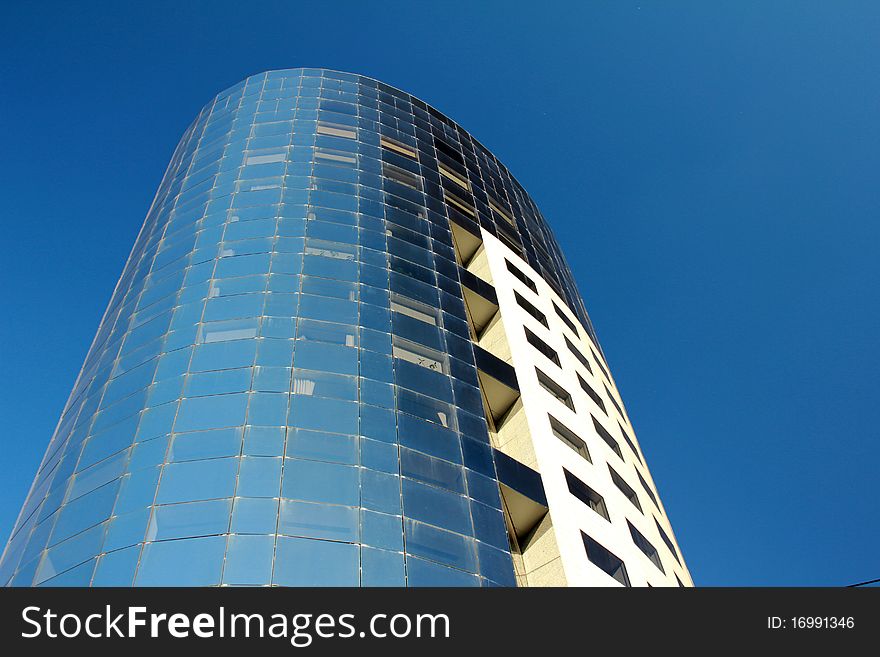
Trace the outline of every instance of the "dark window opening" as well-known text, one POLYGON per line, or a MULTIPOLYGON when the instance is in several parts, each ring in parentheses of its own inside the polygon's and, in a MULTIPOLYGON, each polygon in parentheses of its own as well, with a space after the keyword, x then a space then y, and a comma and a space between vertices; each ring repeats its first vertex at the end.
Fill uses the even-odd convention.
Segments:
POLYGON ((594 564, 610 576, 628 588, 630 584, 625 566, 622 560, 586 534, 582 532, 582 537, 588 559, 594 564))
POLYGON ((514 294, 518 305, 539 322, 547 328, 549 328, 548 322, 546 316, 537 307, 522 296, 518 292, 514 291, 514 294))
POLYGON ((571 341, 567 336, 563 336, 565 340, 566 345, 569 350, 575 357, 591 374, 593 373, 592 368, 586 356, 580 352, 580 351, 571 341))
POLYGON ((661 538, 678 563, 681 565, 681 561, 677 551, 672 541, 668 535, 664 530, 657 519, 654 518, 657 529, 661 538))
POLYGON ((607 416, 607 411, 603 400, 599 394, 578 374, 577 375, 578 380, 582 389, 596 404, 607 416))
POLYGON ((553 416, 548 413, 548 416, 553 434, 560 440, 588 461, 592 462, 586 443, 578 436, 553 416))
POLYGON ((417 159, 417 152, 411 147, 402 143, 384 136, 380 137, 380 145, 384 148, 413 159, 417 159))
POLYGON ((613 483, 636 508, 641 512, 642 508, 637 494, 635 490, 631 488, 623 478, 609 465, 609 469, 613 483))
POLYGON ((651 488, 647 482, 638 470, 634 468, 641 485, 647 494, 654 504, 659 509, 658 501, 654 493, 651 488))
POLYGON ((622 435, 627 444, 639 461, 641 463, 644 465, 644 462, 639 452, 634 443, 625 430, 620 422, 617 422, 622 435))
POLYGON ((574 412, 574 405, 570 394, 556 383, 548 376, 541 371, 540 369, 536 368, 536 372, 539 384, 547 391, 574 412))
POLYGON ((610 382, 610 376, 607 370, 603 364, 601 359, 596 353, 594 349, 593 350, 591 346, 591 352, 593 356, 595 361, 602 372, 606 379, 610 382))
POLYGON ((603 383, 604 388, 608 397, 616 409, 618 413, 622 419, 626 420, 625 416, 621 407, 608 387, 603 383))
POLYGON ((526 327, 524 327, 527 341, 550 360, 558 366, 561 366, 557 352, 536 335, 532 331, 526 327))
POLYGON ((569 490, 571 494, 585 504, 595 512, 607 520, 610 520, 606 505, 602 496, 587 485, 564 468, 563 469, 564 473, 569 490))
POLYGON ((508 271, 535 293, 537 294, 538 292, 536 284, 524 273, 509 261, 505 260, 508 271))
POLYGON ((636 529, 628 519, 627 521, 632 539, 634 543, 661 572, 665 573, 659 554, 656 548, 649 542, 647 538, 636 529))
POLYGON ((596 418, 591 413, 591 418, 596 432, 610 448, 614 451, 616 455, 622 459, 622 453, 619 444, 596 418))
POLYGON ((579 337, 579 333, 576 326, 572 320, 568 318, 566 314, 562 310, 555 302, 552 302, 555 311, 558 316, 566 325, 570 329, 574 335, 579 337))

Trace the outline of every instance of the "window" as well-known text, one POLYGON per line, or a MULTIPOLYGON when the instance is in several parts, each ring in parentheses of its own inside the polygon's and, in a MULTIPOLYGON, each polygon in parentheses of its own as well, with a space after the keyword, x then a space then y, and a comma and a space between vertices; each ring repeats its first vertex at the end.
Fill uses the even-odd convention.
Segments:
POLYGON ((603 440, 615 453, 618 457, 622 458, 622 453, 618 443, 597 419, 591 414, 591 418, 596 432, 603 440))
POLYGON ((570 493, 608 521, 610 519, 603 497, 563 467, 565 477, 570 493))
POLYGON ((435 136, 434 143, 439 155, 444 155, 451 160, 459 163, 463 165, 464 163, 464 159, 458 148, 450 145, 435 136))
POLYGON ((275 154, 251 155, 247 155, 245 164, 248 166, 253 165, 282 162, 286 161, 286 153, 277 153, 275 154))
POLYGON ((528 328, 524 327, 527 340, 530 344, 558 366, 560 366, 560 361, 557 352, 554 350, 528 328))
POLYGON ((577 375, 578 380, 582 389, 599 407, 607 416, 607 411, 603 400, 595 390, 578 374, 577 375))
POLYGON ((621 423, 617 422, 619 427, 622 435, 628 445, 639 461, 644 464, 641 456, 635 445, 624 429, 621 423))
POLYGON ((519 237, 512 227, 500 222, 497 226, 497 230, 496 237, 515 253, 521 257, 523 257, 523 249, 519 237))
POLYGON ((536 284, 524 273, 517 267, 508 260, 505 260, 506 266, 508 270, 511 274, 535 293, 537 294, 538 292, 536 284))
POLYGON ((382 165, 382 172, 385 177, 396 182, 420 191, 422 190, 421 177, 402 168, 383 162, 382 165))
POLYGON ((472 205, 444 187, 443 187, 445 201, 454 208, 462 212, 471 218, 475 218, 475 212, 472 205))
POLYGON ((522 296, 518 292, 514 291, 515 298, 519 306, 522 308, 534 318, 547 328, 549 327, 546 317, 537 307, 522 296))
POLYGON ((668 535, 661 526, 658 520, 654 518, 657 529, 661 538, 668 548, 677 562, 681 565, 681 561, 678 555, 678 553, 672 541, 668 535))
POLYGON ((400 295, 393 292, 391 294, 390 307, 391 311, 399 313, 428 324, 438 326, 438 309, 418 301, 400 295))
POLYGON ((395 337, 392 347, 392 357, 401 359, 439 373, 445 373, 446 369, 444 366, 445 358, 442 353, 421 345, 395 337))
POLYGON ((402 143, 384 136, 380 136, 380 143, 381 147, 413 159, 417 159, 417 152, 411 147, 402 143))
POLYGON ((494 201, 490 196, 488 199, 488 203, 493 212, 502 217, 506 222, 512 226, 516 226, 514 220, 509 211, 506 210, 501 207, 502 204, 494 201))
POLYGON ((566 314, 562 310, 555 302, 552 302, 555 311, 557 315, 566 325, 570 329, 574 335, 579 337, 579 333, 576 326, 572 320, 568 318, 566 314))
POLYGON ((438 162, 438 169, 441 174, 461 187, 469 192, 471 191, 470 183, 458 173, 441 162, 438 162))
POLYGON ((614 396, 605 384, 603 383, 604 388, 608 397, 616 409, 621 418, 625 420, 626 419, 624 415, 623 411, 621 407, 617 401, 614 396))
POLYGON ((634 543, 661 572, 665 573, 659 554, 655 547, 635 528, 628 519, 627 522, 634 543))
POLYGON ((604 375, 606 379, 610 381, 610 377, 607 369, 603 366, 601 358, 597 354, 594 349, 593 350, 591 346, 591 352, 597 364, 604 375))
POLYGON ((566 345, 569 350, 582 365, 592 374, 592 369, 587 358, 580 351, 569 339, 567 336, 563 336, 565 340, 566 345))
POLYGON ((321 135, 325 135, 355 139, 356 137, 356 132, 355 128, 348 126, 321 122, 317 123, 317 134, 321 135))
POLYGON ((656 497, 649 485, 637 468, 634 468, 636 472, 638 478, 642 487, 656 506, 659 508, 659 505, 656 497))
POLYGON ((314 156, 317 159, 321 159, 336 162, 350 164, 356 164, 357 160, 356 156, 346 152, 323 148, 316 148, 314 156))
POLYGON ((588 461, 592 462, 586 443, 579 437, 554 417, 548 413, 552 434, 588 461))
POLYGON ((572 401, 571 395, 540 370, 536 367, 536 372, 539 384, 547 391, 574 412, 574 405, 572 401))
POLYGON ((630 587, 630 584, 625 566, 622 560, 591 538, 582 532, 582 537, 588 559, 595 565, 626 587, 630 587))
POLYGON ((609 465, 609 469, 611 476, 613 482, 616 486, 633 505, 641 511, 643 511, 637 494, 615 470, 609 465))

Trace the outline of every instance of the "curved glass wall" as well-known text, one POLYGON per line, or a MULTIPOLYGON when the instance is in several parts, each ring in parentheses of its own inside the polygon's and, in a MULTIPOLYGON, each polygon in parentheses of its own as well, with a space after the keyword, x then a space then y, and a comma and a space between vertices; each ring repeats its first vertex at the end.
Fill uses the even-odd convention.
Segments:
POLYGON ((366 77, 323 70, 297 69, 256 75, 220 94, 206 106, 180 141, 130 256, 0 562, 0 585, 514 585, 512 564, 449 223, 488 230, 524 256, 591 327, 559 249, 532 200, 490 153, 448 118, 409 95, 366 77))

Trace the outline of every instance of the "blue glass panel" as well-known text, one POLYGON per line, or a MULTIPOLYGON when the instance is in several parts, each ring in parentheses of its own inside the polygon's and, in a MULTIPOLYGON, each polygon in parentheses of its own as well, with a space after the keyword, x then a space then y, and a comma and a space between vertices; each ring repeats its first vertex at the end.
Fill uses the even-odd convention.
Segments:
POLYGON ((476 546, 474 540, 456 533, 447 531, 418 522, 413 521, 407 518, 405 522, 406 548, 407 552, 415 555, 471 572, 476 572, 476 546))
POLYGON ((462 462, 458 434, 438 424, 423 421, 405 414, 398 414, 398 434, 401 445, 456 463, 462 462))
POLYGON ((293 459, 285 459, 282 487, 282 497, 308 501, 355 506, 359 504, 358 468, 339 464, 293 459))
POLYGON ((273 583, 283 586, 357 586, 359 582, 359 550, 358 545, 300 538, 279 537, 277 543, 273 583))
POLYGON ((358 540, 358 516, 357 509, 352 507, 320 504, 282 500, 279 521, 278 533, 293 536, 327 539, 353 542, 358 540))
POLYGON ((516 582, 510 554, 507 552, 495 549, 483 543, 477 543, 481 575, 503 586, 516 586, 516 582))
POLYGON ((244 439, 243 454, 257 456, 281 456, 284 452, 285 429, 280 427, 247 427, 245 430, 244 439))
POLYGON ((477 576, 443 566, 439 564, 412 557, 407 557, 407 585, 414 587, 478 587, 480 584, 477 576))
POLYGON ((253 382, 253 388, 255 391, 276 392, 289 392, 291 385, 292 368, 286 367, 263 366, 255 368, 255 372, 253 382))
POLYGON ((294 364, 297 368, 353 375, 358 374, 358 353, 356 349, 348 347, 328 344, 316 344, 309 341, 298 341, 294 357, 294 364))
POLYGON ((391 410, 365 405, 360 406, 360 431, 361 435, 377 440, 389 443, 393 443, 397 442, 397 430, 395 413, 391 410))
POLYGON ((360 397, 362 403, 392 409, 394 408, 394 387, 390 385, 373 380, 360 378, 360 397))
POLYGON ((282 459, 265 457, 242 457, 238 478, 238 485, 236 489, 236 495, 246 497, 277 497, 280 491, 282 459))
POLYGON ((127 587, 132 585, 140 554, 140 545, 104 554, 99 560, 93 576, 92 586, 107 587, 127 587))
POLYGON ((249 366, 253 364, 256 353, 256 342, 252 340, 231 340, 233 341, 215 342, 198 345, 194 351, 190 368, 192 372, 226 369, 249 366))
POLYGON ((63 587, 82 587, 89 586, 95 566, 96 559, 90 559, 90 560, 63 573, 41 583, 34 584, 40 586, 63 587))
POLYGON ((114 513, 120 515, 151 505, 154 500, 161 470, 157 467, 151 467, 138 470, 123 478, 117 502, 114 509, 114 513))
POLYGON ((168 454, 168 461, 184 461, 236 456, 241 452, 242 431, 239 427, 232 429, 225 429, 202 431, 191 433, 178 434, 174 436, 168 454))
POLYGON ((472 531, 469 509, 466 498, 443 490, 424 485, 405 478, 402 483, 404 514, 408 517, 426 522, 447 529, 471 535, 472 531))
POLYGON ((357 439, 353 436, 342 435, 298 429, 290 429, 288 437, 287 455, 291 457, 356 465, 358 460, 357 439))
POLYGON ((248 395, 239 393, 186 399, 182 401, 179 413, 175 422, 175 431, 179 432, 196 431, 204 429, 225 427, 243 424, 247 407, 248 395))
POLYGON ((134 545, 144 540, 151 514, 151 509, 147 506, 136 511, 116 516, 110 520, 103 546, 104 551, 109 551, 134 545))
POLYGON ((297 368, 293 373, 293 380, 292 389, 295 394, 300 394, 357 401, 357 379, 352 376, 346 376, 335 374, 305 370, 297 368))
POLYGON ((500 493, 497 481, 484 476, 467 469, 467 482, 469 495, 474 499, 494 508, 501 509, 500 493))
POLYGON ((358 423, 358 407, 357 403, 300 395, 293 395, 291 399, 290 412, 287 425, 334 433, 356 434, 358 423))
POLYGON ((164 469, 156 503, 162 504, 178 502, 231 497, 234 491, 239 461, 235 457, 209 460, 167 464, 164 469))
POLYGON ((361 470, 361 502, 364 507, 373 510, 391 514, 399 514, 401 510, 400 491, 400 478, 396 476, 371 470, 361 470))
POLYGON ((260 534, 275 533, 277 525, 279 503, 278 499, 264 498, 236 498, 234 502, 231 531, 237 533, 260 534))
POLYGON ((401 516, 390 515, 361 509, 361 539, 364 544, 379 548, 398 551, 403 549, 403 529, 401 516))
MULTIPOLYGON (((300 320, 297 335, 300 340, 322 342, 345 346, 355 346, 357 338, 357 329, 353 326, 328 323, 309 320, 300 320)), ((320 363, 320 359, 316 355, 306 357, 306 359, 312 358, 314 362, 320 363)), ((323 347, 316 345, 312 347, 318 354, 323 347)), ((298 367, 306 368, 306 366, 298 362, 298 367)), ((325 369, 319 365, 318 370, 325 369)))
POLYGON ((369 586, 400 587, 405 586, 405 579, 404 557, 402 553, 363 547, 361 553, 361 586, 369 586))
POLYGON ((115 501, 119 487, 119 480, 91 492, 64 506, 59 513, 50 542, 50 546, 56 544, 71 536, 100 522, 109 517, 115 501))
POLYGON ((275 393, 257 392, 250 395, 250 404, 248 409, 247 420, 248 424, 262 426, 281 426, 285 424, 288 411, 289 397, 286 393, 275 393))
POLYGON ((493 509, 477 502, 471 502, 471 509, 474 525, 474 534, 477 539, 502 550, 510 549, 503 516, 500 510, 493 509))
POLYGON ((225 535, 208 537, 159 542, 145 545, 135 581, 135 586, 208 586, 220 584, 226 541, 225 535))
POLYGON ((400 460, 401 474, 407 477, 413 478, 425 483, 448 489, 461 494, 465 494, 464 475, 463 470, 460 466, 407 449, 401 449, 400 460))
POLYGON ((275 536, 230 536, 223 573, 223 583, 229 585, 268 585, 271 581, 272 570, 275 542, 275 536))
POLYGON ((106 525, 102 524, 62 542, 49 549, 45 554, 36 573, 34 583, 38 584, 64 572, 82 563, 99 552, 102 544, 106 525))
POLYGON ((213 500, 211 501, 187 503, 156 507, 153 512, 153 516, 146 539, 150 541, 203 536, 226 533, 229 526, 229 520, 232 504, 231 500, 213 500))
POLYGON ((259 342, 256 364, 263 366, 270 366, 287 367, 291 366, 293 358, 294 340, 285 339, 263 338, 259 342))
POLYGON ((194 397, 247 391, 250 387, 253 373, 253 368, 239 368, 235 369, 198 373, 189 375, 186 380, 185 393, 187 397, 194 397))
POLYGON ((395 474, 399 471, 398 450, 396 445, 384 443, 364 438, 361 441, 361 465, 367 468, 395 474))

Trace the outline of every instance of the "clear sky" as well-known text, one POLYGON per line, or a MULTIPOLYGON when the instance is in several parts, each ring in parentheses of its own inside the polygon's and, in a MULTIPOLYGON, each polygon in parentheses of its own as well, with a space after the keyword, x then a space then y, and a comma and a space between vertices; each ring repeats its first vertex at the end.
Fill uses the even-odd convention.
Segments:
POLYGON ((697 585, 838 585, 880 577, 880 514, 878 508, 880 325, 880 4, 845 0, 671 2, 215 2, 3 3, 0 9, 0 157, 2 252, 0 259, 0 415, 0 532, 5 542, 175 144, 204 102, 248 75, 275 68, 325 67, 367 74, 417 95, 458 121, 501 159, 534 197, 565 249, 697 585))

